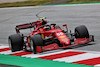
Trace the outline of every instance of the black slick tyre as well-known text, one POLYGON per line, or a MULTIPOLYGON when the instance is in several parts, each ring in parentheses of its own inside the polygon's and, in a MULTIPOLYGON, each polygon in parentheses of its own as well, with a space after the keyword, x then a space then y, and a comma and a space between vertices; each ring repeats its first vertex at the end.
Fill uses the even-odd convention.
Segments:
POLYGON ((8 43, 10 48, 12 52, 23 50, 23 42, 24 44, 23 38, 19 35, 21 34, 15 34, 8 37, 8 43))
POLYGON ((30 46, 31 50, 35 55, 37 53, 36 48, 36 46, 43 46, 43 40, 41 36, 42 35, 36 34, 38 35, 35 35, 31 37, 30 38, 30 46))
POLYGON ((84 37, 89 38, 89 33, 87 28, 85 27, 87 26, 82 25, 75 28, 75 38, 86 38, 84 37))

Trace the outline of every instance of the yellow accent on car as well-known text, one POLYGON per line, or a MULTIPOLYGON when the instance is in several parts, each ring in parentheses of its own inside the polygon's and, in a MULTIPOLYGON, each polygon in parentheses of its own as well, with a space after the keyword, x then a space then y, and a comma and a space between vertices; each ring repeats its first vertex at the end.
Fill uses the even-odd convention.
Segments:
POLYGON ((67 40, 67 38, 63 38, 62 40, 67 40))
POLYGON ((46 17, 42 17, 42 18, 39 19, 41 20, 46 19, 44 18, 46 17))
POLYGON ((28 43, 30 43, 30 39, 28 37, 28 43))
POLYGON ((42 39, 44 39, 44 35, 42 34, 41 33, 42 39))
POLYGON ((60 36, 60 38, 64 38, 66 36, 60 36))

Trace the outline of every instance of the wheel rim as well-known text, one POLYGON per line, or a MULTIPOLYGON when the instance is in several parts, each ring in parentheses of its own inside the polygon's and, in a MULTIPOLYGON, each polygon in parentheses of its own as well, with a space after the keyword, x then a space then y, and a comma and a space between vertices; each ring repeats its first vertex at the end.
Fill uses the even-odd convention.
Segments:
POLYGON ((30 45, 32 52, 34 50, 33 46, 34 46, 33 42, 34 41, 30 40, 30 45))
POLYGON ((9 39, 8 38, 8 43, 11 50, 12 50, 11 40, 9 39))

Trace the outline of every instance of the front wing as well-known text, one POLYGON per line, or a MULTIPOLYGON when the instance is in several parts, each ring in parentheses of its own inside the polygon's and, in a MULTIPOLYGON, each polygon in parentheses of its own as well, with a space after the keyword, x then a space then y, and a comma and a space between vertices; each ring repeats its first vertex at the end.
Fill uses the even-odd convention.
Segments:
POLYGON ((92 35, 91 34, 89 38, 79 38, 75 39, 73 44, 68 45, 64 45, 63 43, 63 47, 59 47, 57 43, 50 44, 46 46, 43 47, 37 46, 37 50, 35 51, 39 52, 48 51, 58 49, 66 48, 78 45, 83 44, 84 44, 94 41, 94 36, 92 35))

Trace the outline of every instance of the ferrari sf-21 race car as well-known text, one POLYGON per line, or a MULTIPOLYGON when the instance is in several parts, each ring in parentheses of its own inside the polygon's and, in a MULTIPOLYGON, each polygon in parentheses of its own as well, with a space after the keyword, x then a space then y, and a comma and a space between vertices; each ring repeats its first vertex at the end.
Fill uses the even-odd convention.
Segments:
POLYGON ((23 50, 30 51, 34 53, 35 55, 37 52, 40 53, 44 51, 48 51, 58 49, 66 48, 71 47, 77 45, 89 43, 89 42, 94 41, 94 37, 93 35, 89 35, 89 33, 86 27, 87 26, 81 25, 75 28, 75 32, 74 33, 68 32, 68 29, 67 24, 63 24, 62 27, 64 28, 62 28, 59 26, 55 24, 49 24, 48 26, 46 19, 45 21, 43 17, 41 20, 35 22, 19 25, 18 24, 15 28, 17 33, 9 36, 8 39, 9 46, 12 52, 23 50), (25 36, 24 33, 20 33, 20 30, 25 29, 30 29, 33 28, 34 30, 32 32, 25 36))

